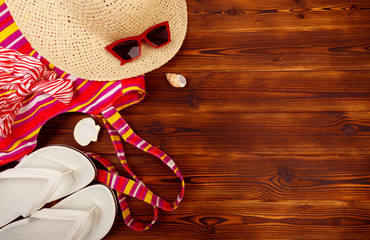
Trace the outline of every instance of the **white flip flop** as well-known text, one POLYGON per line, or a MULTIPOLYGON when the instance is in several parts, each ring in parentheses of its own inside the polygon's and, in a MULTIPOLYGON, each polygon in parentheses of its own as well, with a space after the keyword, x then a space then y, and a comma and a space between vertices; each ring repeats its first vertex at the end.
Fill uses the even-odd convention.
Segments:
POLYGON ((45 208, 33 214, 28 218, 13 222, 0 230, 0 239, 5 240, 16 239, 39 240, 70 240, 74 239, 79 240, 85 239, 92 240, 98 240, 103 238, 109 231, 114 223, 116 212, 117 204, 114 196, 110 189, 103 185, 98 184, 87 187, 69 196, 58 203, 51 208, 45 208))
POLYGON ((21 162, 16 167, 4 171, 0 173, 0 227, 6 224, 20 216, 26 217, 35 212, 47 203, 64 197, 88 185, 94 179, 96 170, 89 158, 77 150, 66 146, 49 146, 40 149, 23 158, 21 162))

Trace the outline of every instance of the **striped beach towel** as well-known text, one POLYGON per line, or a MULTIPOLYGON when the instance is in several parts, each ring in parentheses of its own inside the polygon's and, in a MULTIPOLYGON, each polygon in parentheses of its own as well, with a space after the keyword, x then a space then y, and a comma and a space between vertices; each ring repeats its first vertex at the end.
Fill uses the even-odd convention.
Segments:
MULTIPOLYGON (((69 112, 79 112, 93 115, 102 119, 109 133, 118 157, 125 170, 131 175, 132 179, 120 176, 112 164, 103 157, 93 153, 86 154, 102 163, 109 171, 99 170, 96 179, 111 188, 116 190, 124 221, 132 229, 139 231, 147 230, 154 224, 158 216, 158 208, 168 211, 176 209, 184 195, 185 184, 182 174, 172 159, 166 154, 137 136, 120 115, 119 111, 131 105, 141 102, 146 94, 143 76, 117 81, 100 82, 77 78, 59 69, 46 60, 35 50, 31 46, 19 30, 11 16, 3 0, 0 0, 0 46, 16 50, 21 53, 29 55, 41 60, 47 66, 55 71, 60 79, 72 79, 74 95, 69 105, 65 105, 50 95, 39 93, 32 94, 23 101, 23 105, 16 118, 12 129, 12 133, 5 138, 0 138, 0 166, 13 161, 19 160, 24 156, 32 151, 36 146, 38 133, 47 120, 59 114, 69 112), (125 157, 122 140, 127 142, 146 152, 155 156, 171 169, 181 182, 181 190, 174 202, 170 203, 151 192, 139 178, 130 170, 125 157), (131 216, 126 195, 139 199, 153 206, 154 210, 153 219, 148 225, 137 221, 131 216)), ((0 90, 0 95, 6 91, 0 90)))

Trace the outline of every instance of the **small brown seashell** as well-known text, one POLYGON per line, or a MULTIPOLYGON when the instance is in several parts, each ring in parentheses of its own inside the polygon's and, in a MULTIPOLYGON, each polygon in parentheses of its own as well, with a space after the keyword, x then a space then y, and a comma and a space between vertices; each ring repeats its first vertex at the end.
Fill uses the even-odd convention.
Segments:
POLYGON ((180 88, 185 87, 186 83, 186 79, 183 75, 174 73, 167 73, 165 74, 167 79, 172 86, 176 88, 180 88))

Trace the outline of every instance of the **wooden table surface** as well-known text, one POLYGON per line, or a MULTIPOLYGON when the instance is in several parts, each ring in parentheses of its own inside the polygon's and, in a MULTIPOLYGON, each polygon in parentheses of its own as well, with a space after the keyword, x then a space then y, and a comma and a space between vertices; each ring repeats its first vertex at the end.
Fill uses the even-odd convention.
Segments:
MULTIPOLYGON (((143 102, 122 111, 124 118, 142 138, 163 150, 173 158, 184 175, 186 182, 185 198, 177 210, 170 212, 160 211, 159 221, 147 232, 134 232, 123 223, 122 217, 118 214, 114 225, 106 239, 342 239, 370 239, 370 6, 369 0, 276 0, 272 1, 232 0, 188 0, 189 25, 186 40, 176 57, 159 69, 146 75, 146 87, 149 95, 143 102), (170 86, 163 75, 167 72, 182 73, 189 81, 184 89, 176 89, 170 86)), ((123 173, 106 130, 100 132, 99 141, 86 147, 79 147, 72 137, 73 127, 85 114, 63 114, 49 121, 41 131, 38 147, 54 144, 66 144, 105 155, 123 173)), ((155 193, 170 201, 174 201, 180 188, 176 176, 155 158, 125 144, 127 159, 131 167, 155 193)), ((129 198, 134 216, 141 220, 151 220, 152 210, 149 205, 129 198)))

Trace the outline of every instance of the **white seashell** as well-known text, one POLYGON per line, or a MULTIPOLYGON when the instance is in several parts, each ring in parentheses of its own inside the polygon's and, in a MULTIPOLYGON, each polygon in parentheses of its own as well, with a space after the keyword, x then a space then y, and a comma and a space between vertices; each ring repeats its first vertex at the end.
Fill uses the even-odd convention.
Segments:
POLYGON ((174 73, 167 73, 165 74, 167 79, 172 86, 176 88, 180 88, 185 87, 186 83, 186 79, 183 75, 174 73))
POLYGON ((95 124, 95 121, 91 118, 84 118, 77 123, 74 129, 74 133, 73 133, 75 141, 82 146, 86 146, 92 141, 96 142, 98 137, 99 129, 100 131, 100 126, 95 124))

